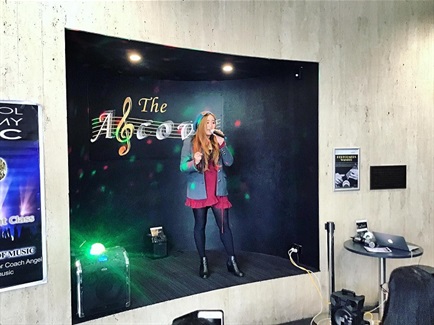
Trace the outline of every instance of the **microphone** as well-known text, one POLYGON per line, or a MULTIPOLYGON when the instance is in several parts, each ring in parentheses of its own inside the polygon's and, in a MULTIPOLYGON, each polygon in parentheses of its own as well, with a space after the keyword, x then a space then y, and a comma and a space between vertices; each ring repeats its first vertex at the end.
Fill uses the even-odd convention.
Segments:
POLYGON ((215 130, 211 130, 211 133, 222 138, 225 138, 225 136, 223 132, 219 130, 213 129, 215 130))

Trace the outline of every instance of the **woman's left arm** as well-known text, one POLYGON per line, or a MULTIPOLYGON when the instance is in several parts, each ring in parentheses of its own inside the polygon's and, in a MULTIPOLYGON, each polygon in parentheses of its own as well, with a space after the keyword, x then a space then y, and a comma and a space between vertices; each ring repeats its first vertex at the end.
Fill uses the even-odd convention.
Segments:
POLYGON ((232 165, 234 160, 233 156, 229 150, 226 144, 226 142, 225 142, 221 145, 220 146, 220 155, 224 166, 230 166, 232 165))
POLYGON ((188 138, 184 140, 183 145, 181 152, 180 167, 180 171, 183 172, 189 172, 189 173, 198 171, 194 163, 194 160, 192 152, 191 140, 192 139, 188 138))

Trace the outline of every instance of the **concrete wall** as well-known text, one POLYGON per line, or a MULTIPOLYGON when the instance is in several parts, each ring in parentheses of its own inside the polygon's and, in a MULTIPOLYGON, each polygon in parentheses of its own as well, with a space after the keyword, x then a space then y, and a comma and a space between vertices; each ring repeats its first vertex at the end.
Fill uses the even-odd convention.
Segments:
MULTIPOLYGON (((378 298, 378 265, 376 260, 352 254, 344 250, 341 244, 354 233, 356 219, 367 218, 372 229, 405 234, 408 240, 423 245, 425 252, 421 259, 388 261, 388 274, 396 266, 420 263, 434 265, 434 244, 432 237, 434 230, 434 112, 434 3, 430 1, 314 1, 159 1, 0 1, 0 99, 19 99, 36 101, 44 106, 44 135, 48 268, 48 284, 0 293, 0 324, 70 324, 68 177, 64 29, 69 28, 125 38, 182 47, 261 57, 316 61, 320 63, 319 134, 319 164, 320 230, 327 221, 335 221, 336 289, 347 288, 366 295, 366 304, 374 304, 378 298), (361 147, 361 191, 337 193, 332 190, 332 157, 333 147, 361 147), (406 164, 408 168, 408 187, 404 190, 369 191, 369 165, 406 164)), ((93 324, 127 323, 168 324, 177 316, 198 308, 222 308, 229 324, 274 324, 315 315, 319 311, 321 300, 308 276, 304 275, 224 289, 137 309, 89 322, 93 324)), ((326 304, 328 289, 326 231, 320 231, 322 271, 319 275, 326 304)))

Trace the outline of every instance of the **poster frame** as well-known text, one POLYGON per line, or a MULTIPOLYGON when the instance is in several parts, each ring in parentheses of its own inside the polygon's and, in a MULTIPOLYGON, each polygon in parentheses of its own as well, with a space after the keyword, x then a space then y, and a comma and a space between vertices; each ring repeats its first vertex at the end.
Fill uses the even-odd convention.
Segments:
POLYGON ((35 102, 26 100, 6 100, 0 99, 0 108, 4 105, 18 105, 35 106, 37 110, 38 149, 39 153, 39 195, 40 219, 41 253, 42 260, 41 264, 42 270, 42 277, 38 280, 20 283, 15 285, 0 287, 0 293, 3 292, 39 285, 47 283, 47 260, 46 227, 45 189, 44 158, 44 148, 43 119, 43 106, 35 102))
POLYGON ((334 191, 338 192, 343 191, 355 191, 360 190, 360 147, 338 147, 333 149, 333 180, 332 182, 334 191), (340 156, 347 156, 342 159, 352 159, 346 164, 349 166, 343 166, 337 162, 340 156), (345 173, 342 173, 342 168, 349 170, 345 173), (357 174, 354 173, 354 165, 356 165, 357 174), (347 186, 343 186, 343 184, 350 184, 347 186))

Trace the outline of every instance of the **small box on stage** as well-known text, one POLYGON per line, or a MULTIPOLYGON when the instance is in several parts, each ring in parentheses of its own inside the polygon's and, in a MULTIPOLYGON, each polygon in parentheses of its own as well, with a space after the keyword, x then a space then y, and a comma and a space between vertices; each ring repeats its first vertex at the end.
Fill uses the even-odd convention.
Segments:
POLYGON ((151 251, 150 257, 153 258, 159 258, 166 257, 168 253, 167 250, 167 238, 163 231, 163 227, 152 227, 154 228, 150 228, 150 241, 152 246, 151 251))
POLYGON ((159 258, 166 257, 167 255, 167 241, 165 242, 152 243, 153 249, 152 257, 155 258, 159 258))
POLYGON ((93 315, 117 312, 129 307, 131 302, 130 285, 130 269, 128 255, 124 248, 118 247, 107 248, 104 252, 95 255, 87 254, 77 257, 75 262, 76 280, 77 313, 80 318, 87 317, 93 315))

